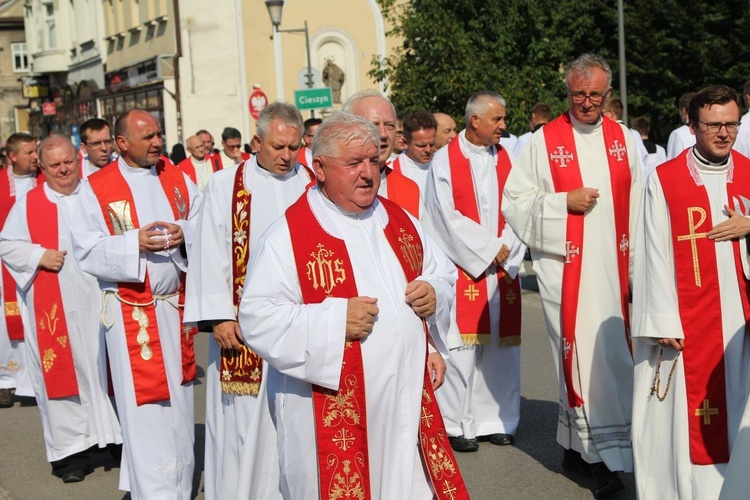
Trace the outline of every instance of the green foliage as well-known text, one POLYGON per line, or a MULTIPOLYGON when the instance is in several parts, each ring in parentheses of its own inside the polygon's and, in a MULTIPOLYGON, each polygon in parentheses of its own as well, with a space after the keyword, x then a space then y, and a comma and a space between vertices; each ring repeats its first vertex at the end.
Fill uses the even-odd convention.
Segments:
MULTIPOLYGON (((617 52, 617 2, 612 0, 415 0, 401 4, 393 0, 378 0, 386 16, 394 27, 389 35, 402 37, 404 41, 393 57, 383 61, 373 59, 370 76, 389 85, 391 98, 400 112, 418 108, 449 113, 461 122, 466 101, 476 91, 488 89, 500 92, 508 102, 509 131, 520 135, 528 129, 527 117, 532 106, 539 101, 547 102, 557 114, 567 109, 563 72, 565 64, 584 52, 602 53, 613 68, 613 85, 617 91, 619 76, 617 52)), ((658 140, 666 141, 666 134, 679 123, 676 101, 683 92, 697 89, 709 83, 726 83, 738 89, 750 75, 750 44, 743 43, 750 21, 744 0, 732 0, 711 4, 695 0, 628 0, 625 10, 629 117, 649 114, 658 140)))

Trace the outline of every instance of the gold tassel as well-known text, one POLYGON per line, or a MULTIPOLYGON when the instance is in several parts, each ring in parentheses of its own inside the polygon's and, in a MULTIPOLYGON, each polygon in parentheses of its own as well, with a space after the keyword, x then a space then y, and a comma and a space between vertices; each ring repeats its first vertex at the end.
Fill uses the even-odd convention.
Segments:
POLYGON ((513 347, 521 345, 521 335, 516 336, 500 337, 499 342, 499 347, 513 347))
POLYGON ((260 383, 253 383, 233 381, 222 381, 222 392, 226 394, 237 395, 248 395, 253 397, 257 397, 259 392, 260 383))
POLYGON ((464 345, 490 345, 490 334, 462 334, 461 337, 464 345))

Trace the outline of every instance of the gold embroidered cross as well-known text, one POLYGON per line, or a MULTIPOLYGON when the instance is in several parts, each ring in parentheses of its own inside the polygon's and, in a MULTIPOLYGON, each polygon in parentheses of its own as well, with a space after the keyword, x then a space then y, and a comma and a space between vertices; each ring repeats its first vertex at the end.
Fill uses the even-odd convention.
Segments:
POLYGON ((694 232, 706 221, 706 211, 701 207, 687 207, 689 223, 689 234, 677 236, 677 241, 690 241, 694 271, 695 286, 702 287, 700 268, 699 265, 697 247, 697 239, 706 238, 707 232, 699 233, 694 232), (700 218, 696 224, 693 214, 698 213, 700 218))
POLYGON ((478 289, 473 285, 475 284, 470 284, 468 288, 464 291, 465 296, 467 296, 469 300, 470 301, 474 301, 479 294, 479 293, 478 289))
POLYGON ((509 289, 506 294, 505 298, 507 303, 512 304, 514 303, 516 296, 516 295, 512 289, 509 289))
POLYGON ((427 428, 431 427, 432 421, 434 417, 434 415, 430 413, 429 412, 428 410, 423 407, 421 411, 422 415, 421 414, 421 419, 422 421, 427 428))
POLYGON ((703 416, 703 425, 711 425, 711 416, 719 414, 719 408, 711 408, 708 399, 704 399, 703 403, 701 408, 695 409, 695 416, 703 416))
POLYGON ((444 487, 442 493, 447 496, 450 500, 454 500, 455 498, 456 491, 457 491, 455 487, 446 480, 444 483, 444 487))
POLYGON ((355 439, 353 434, 344 428, 342 428, 337 432, 335 436, 332 440, 342 451, 346 451, 351 445, 355 439))

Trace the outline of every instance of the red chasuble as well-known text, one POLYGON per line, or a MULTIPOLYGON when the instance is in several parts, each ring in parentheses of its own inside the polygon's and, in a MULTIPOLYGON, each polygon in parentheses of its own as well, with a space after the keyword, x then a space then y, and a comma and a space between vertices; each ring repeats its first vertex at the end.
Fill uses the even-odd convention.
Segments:
MULTIPOLYGON (((691 148, 656 170, 666 199, 670 220, 672 245, 674 252, 679 311, 685 339, 683 353, 683 360, 686 388, 691 460, 696 466, 729 462, 724 356, 724 341, 720 303, 722 293, 735 293, 734 289, 720 289, 716 259, 716 241, 707 239, 706 232, 715 225, 711 217, 711 202, 697 172, 691 148)), ((732 151, 732 164, 727 175, 727 193, 730 206, 743 197, 750 200, 750 160, 732 151)), ((742 266, 739 243, 736 239, 732 241, 738 282, 746 323, 750 320, 750 283, 745 277, 742 266)))
POLYGON ((413 216, 419 220, 419 207, 420 193, 418 184, 404 175, 401 171, 400 162, 398 158, 394 161, 392 170, 386 167, 386 174, 388 190, 388 200, 392 201, 406 210, 413 216))
MULTIPOLYGON (((49 399, 55 399, 75 396, 79 394, 67 325, 57 273, 39 269, 33 283, 34 289, 34 319, 36 324, 39 353, 46 393, 49 399)), ((27 222, 31 242, 40 245, 46 249, 59 250, 57 206, 47 198, 42 184, 27 193, 27 222)))
MULTIPOLYGON (((630 343, 628 300, 629 222, 631 176, 625 139, 621 125, 602 116, 603 144, 607 154, 613 200, 616 241, 611 242, 616 246, 620 296, 626 335, 630 343)), ((566 235, 566 253, 562 284, 561 321, 563 368, 569 407, 578 407, 585 403, 575 389, 572 369, 576 332, 576 316, 578 312, 578 298, 584 248, 584 213, 568 212, 566 235)), ((544 136, 555 192, 568 192, 583 187, 581 173, 570 114, 566 112, 542 128, 544 136)))
MULTIPOLYGON (((118 282, 118 297, 120 301, 134 384, 137 404, 141 405, 170 399, 156 316, 155 302, 147 271, 143 283, 118 282)), ((98 200, 110 234, 117 235, 140 227, 131 190, 116 161, 88 179, 98 200)), ((189 195, 183 174, 179 169, 160 160, 156 167, 157 175, 176 219, 185 219, 189 212, 189 195)), ((180 331, 162 333, 180 335, 182 344, 183 384, 193 380, 197 370, 195 362, 193 339, 194 329, 182 327, 182 310, 180 307, 180 331)), ((182 273, 179 294, 180 305, 184 303, 184 273, 182 273)))
MULTIPOLYGON (((197 184, 197 174, 194 165, 192 161, 192 155, 179 163, 177 167, 189 177, 193 182, 193 183, 197 184)), ((205 160, 210 162, 214 173, 222 169, 221 161, 219 157, 214 155, 206 155, 204 159, 205 160)))
MULTIPOLYGON (((477 344, 488 345, 490 336, 490 316, 486 277, 484 273, 476 279, 472 278, 461 267, 457 266, 458 271, 456 306, 457 322, 464 344, 477 344)), ((480 220, 474 184, 469 160, 460 149, 459 141, 451 141, 448 146, 449 159, 454 206, 462 215, 479 224, 480 220)), ((521 290, 519 278, 511 279, 499 265, 497 271, 498 285, 500 296, 500 317, 502 322, 499 345, 503 347, 521 345, 521 290)), ((502 206, 502 193, 512 165, 506 150, 502 148, 497 150, 496 174, 498 185, 498 204, 502 206)), ((498 215, 497 236, 501 236, 505 223, 505 219, 501 211, 498 215)))
MULTIPOLYGON (((346 342, 340 382, 338 392, 313 385, 313 401, 316 426, 318 465, 321 498, 371 498, 367 440, 368 438, 364 378, 360 341, 346 342)), ((288 209, 286 214, 304 304, 319 303, 329 297, 350 298, 359 295, 345 242, 330 235, 319 224, 308 203, 307 196, 303 196, 288 209)), ((438 499, 465 499, 469 498, 454 456, 450 447, 425 362, 425 368, 419 436, 422 456, 438 499)), ((404 271, 406 284, 421 275, 423 251, 421 241, 414 225, 402 209, 389 200, 378 197, 388 214, 389 222, 384 231, 385 235, 404 271)))
MULTIPOLYGON (((9 340, 24 340, 24 331, 16 293, 16 284, 4 264, 0 263, 0 267, 2 267, 2 294, 4 301, 4 310, 9 340)), ((12 172, 12 167, 8 166, 4 172, 0 172, 0 228, 3 226, 12 207, 16 200, 15 185, 12 172)), ((44 181, 44 176, 40 172, 33 184, 33 186, 40 184, 44 181)))
POLYGON ((302 145, 299 149, 297 157, 297 162, 305 167, 305 168, 310 169, 312 168, 312 165, 308 165, 307 162, 306 157, 306 153, 307 147, 303 146, 302 145))

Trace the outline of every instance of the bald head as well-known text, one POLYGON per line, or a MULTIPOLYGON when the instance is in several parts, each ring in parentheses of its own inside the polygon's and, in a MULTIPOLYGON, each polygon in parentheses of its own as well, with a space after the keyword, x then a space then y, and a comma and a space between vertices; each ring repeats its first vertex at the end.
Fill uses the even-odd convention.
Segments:
POLYGON ((149 168, 157 163, 162 152, 163 143, 161 127, 157 120, 149 113, 142 110, 134 109, 123 113, 117 120, 115 124, 116 141, 124 161, 133 168, 149 168))
POLYGON ((379 154, 379 166, 382 171, 391 154, 396 138, 396 132, 397 120, 395 110, 390 101, 382 96, 377 91, 370 90, 357 93, 350 97, 342 107, 342 111, 356 115, 364 118, 371 122, 378 130, 380 135, 379 154))
POLYGON ((437 123, 437 128, 435 148, 437 150, 441 148, 452 140, 457 134, 456 124, 454 120, 451 116, 444 113, 434 113, 433 115, 437 123))
POLYGON ((186 148, 189 154, 198 161, 202 161, 205 157, 206 153, 203 141, 198 135, 189 136, 186 142, 186 148))
POLYGON ((39 147, 39 159, 41 169, 50 188, 57 192, 67 195, 73 192, 79 184, 79 165, 76 149, 69 139, 63 136, 53 135, 43 140, 39 147))

